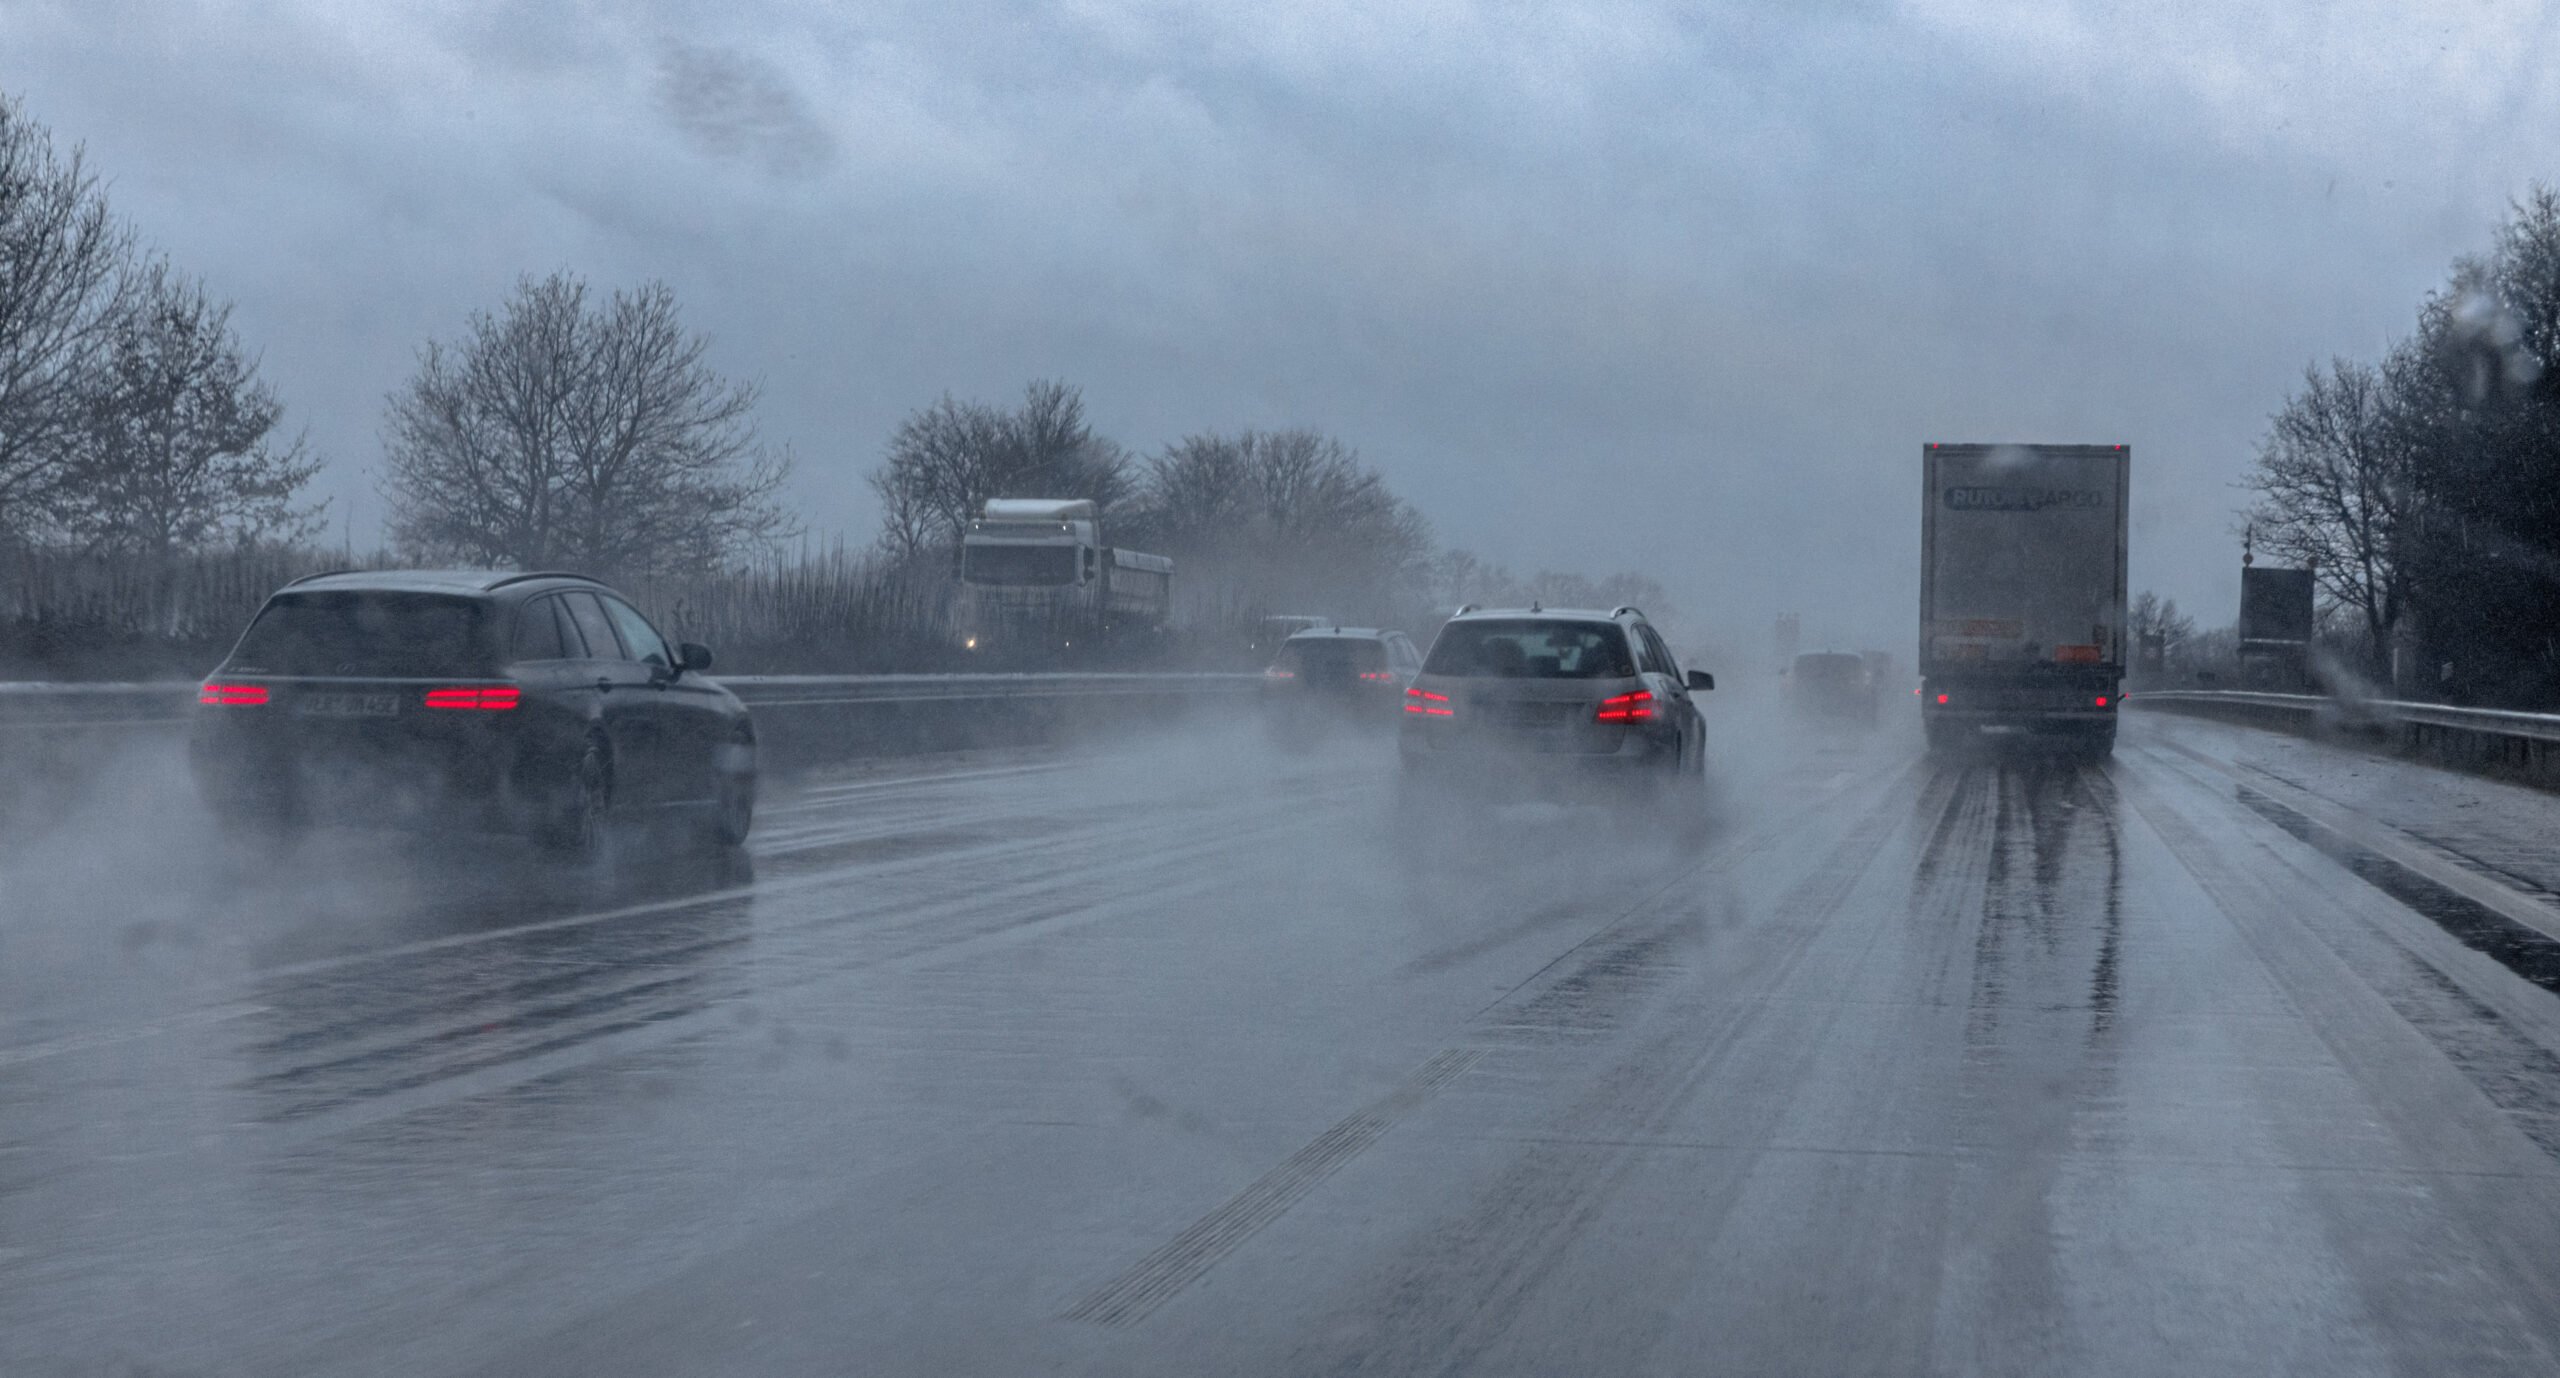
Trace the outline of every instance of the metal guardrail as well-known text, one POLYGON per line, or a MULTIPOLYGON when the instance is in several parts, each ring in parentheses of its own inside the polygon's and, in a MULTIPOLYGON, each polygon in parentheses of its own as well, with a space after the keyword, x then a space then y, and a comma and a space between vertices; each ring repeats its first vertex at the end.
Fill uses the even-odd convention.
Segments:
POLYGON ((15 682, 0 683, 0 729, 109 727, 182 721, 196 698, 196 681, 128 683, 61 683, 15 682))
POLYGON ((1264 677, 1255 673, 1029 673, 987 674, 839 676, 732 676, 718 679, 751 707, 768 707, 1083 698, 1109 696, 1158 696, 1170 693, 1242 693, 1256 690, 1264 677))
POLYGON ((2378 739, 2399 751, 2463 769, 2521 777, 2538 784, 2560 786, 2560 715, 2403 701, 2237 691, 2143 691, 2125 696, 2125 706, 2244 722, 2308 735, 2329 732, 2378 739))
MULTIPOLYGON (((1243 673, 1030 673, 998 674, 716 677, 754 709, 865 705, 989 703, 1182 694, 1245 693, 1257 688, 1262 676, 1243 673)), ((135 683, 0 683, 0 728, 97 727, 181 722, 196 701, 196 680, 135 683)))

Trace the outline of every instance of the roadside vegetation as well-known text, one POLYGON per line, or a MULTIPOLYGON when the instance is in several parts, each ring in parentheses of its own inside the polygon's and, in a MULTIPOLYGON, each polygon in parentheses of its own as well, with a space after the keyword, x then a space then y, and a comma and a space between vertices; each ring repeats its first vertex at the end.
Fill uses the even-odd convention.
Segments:
POLYGON ((2302 386, 2273 417, 2250 478, 2259 500, 2246 516, 2261 560, 2316 571, 2333 676, 2409 696, 2525 708, 2560 708, 2560 191, 2539 185, 2514 205, 2485 253, 2458 260, 2444 285, 2421 302, 2414 330, 2374 361, 2340 358, 2307 369, 2302 386))
POLYGON ((379 549, 319 544, 330 513, 307 492, 321 466, 231 324, 232 306, 153 248, 116 213, 79 147, 63 148, 17 101, 0 96, 0 679, 135 679, 197 674, 220 657, 267 594, 288 580, 324 570, 425 565, 575 569, 615 580, 676 636, 718 646, 723 670, 745 672, 936 671, 959 663, 948 620, 959 536, 989 497, 1089 497, 1102 506, 1114 542, 1175 557, 1178 635, 1157 651, 1181 666, 1240 664, 1255 621, 1271 613, 1316 614, 1425 632, 1460 602, 1638 603, 1667 618, 1661 587, 1635 575, 1515 574, 1434 542, 1428 522, 1343 440, 1309 428, 1200 432, 1140 453, 1094 431, 1073 384, 1035 379, 1011 407, 944 396, 909 415, 887 439, 872 481, 884 528, 869 548, 810 548, 783 502, 792 457, 757 432, 757 385, 718 375, 665 284, 602 291, 570 271, 525 277, 497 309, 473 312, 457 338, 423 342, 412 374, 385 401, 378 483, 389 511, 379 549))

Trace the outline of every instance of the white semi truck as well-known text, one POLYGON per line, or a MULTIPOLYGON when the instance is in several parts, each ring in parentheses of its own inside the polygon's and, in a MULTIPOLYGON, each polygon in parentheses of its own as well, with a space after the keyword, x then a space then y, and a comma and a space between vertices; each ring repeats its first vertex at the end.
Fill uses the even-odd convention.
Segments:
POLYGON ((990 663, 1035 666, 1090 659, 1164 629, 1171 611, 1171 559, 1104 545, 1096 504, 1088 500, 1000 499, 988 499, 983 514, 963 534, 955 625, 964 648, 990 663))
POLYGON ((2099 755, 2112 749, 2125 667, 2129 449, 2122 445, 1934 444, 1925 445, 1919 659, 1924 726, 1932 749, 1945 749, 1988 736, 2034 737, 2099 755))

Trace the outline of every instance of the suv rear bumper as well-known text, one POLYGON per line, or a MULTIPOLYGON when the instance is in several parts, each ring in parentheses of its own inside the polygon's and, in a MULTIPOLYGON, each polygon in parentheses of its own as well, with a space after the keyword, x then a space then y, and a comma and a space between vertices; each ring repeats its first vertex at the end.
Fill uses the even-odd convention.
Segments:
POLYGON ((1407 722, 1399 734, 1399 757, 1406 771, 1438 778, 1532 783, 1545 778, 1611 779, 1635 773, 1676 769, 1680 759, 1677 736, 1619 728, 1599 729, 1616 734, 1616 741, 1605 749, 1593 750, 1602 743, 1578 734, 1509 735, 1478 732, 1436 730, 1440 725, 1407 722))

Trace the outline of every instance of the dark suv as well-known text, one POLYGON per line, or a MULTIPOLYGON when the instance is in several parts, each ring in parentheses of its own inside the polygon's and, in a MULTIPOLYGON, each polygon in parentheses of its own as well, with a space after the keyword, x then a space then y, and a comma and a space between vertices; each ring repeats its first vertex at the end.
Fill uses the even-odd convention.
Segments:
POLYGON ((1285 728, 1328 716, 1391 727, 1405 687, 1419 670, 1423 658, 1403 632, 1386 629, 1334 626, 1300 631, 1288 637, 1264 674, 1261 701, 1274 724, 1285 728))
POLYGON ((1524 610, 1462 610, 1439 632, 1417 678, 1404 690, 1399 746, 1406 772, 1427 779, 1461 774, 1505 776, 1533 786, 1593 776, 1636 776, 1667 785, 1703 772, 1705 727, 1690 693, 1713 688, 1713 678, 1700 670, 1683 674, 1655 629, 1631 606, 1604 612, 1532 607, 1524 610))
POLYGON ((1796 656, 1788 670, 1784 681, 1784 699, 1791 713, 1802 721, 1852 724, 1872 728, 1877 718, 1877 680, 1866 656, 1842 652, 1813 652, 1796 656))
POLYGON ((755 733, 747 709, 730 691, 699 673, 712 662, 710 650, 690 643, 672 649, 640 613, 601 582, 572 574, 471 571, 389 571, 326 574, 298 580, 270 597, 228 658, 202 685, 191 733, 191 764, 207 804, 228 819, 270 827, 344 821, 422 828, 523 831, 572 852, 592 848, 609 815, 666 810, 687 812, 719 843, 737 845, 751 826, 756 786, 755 733))

